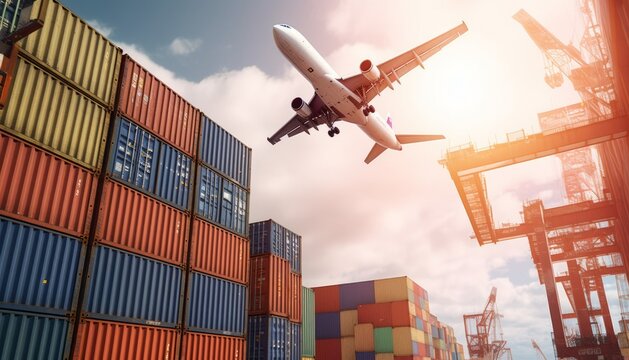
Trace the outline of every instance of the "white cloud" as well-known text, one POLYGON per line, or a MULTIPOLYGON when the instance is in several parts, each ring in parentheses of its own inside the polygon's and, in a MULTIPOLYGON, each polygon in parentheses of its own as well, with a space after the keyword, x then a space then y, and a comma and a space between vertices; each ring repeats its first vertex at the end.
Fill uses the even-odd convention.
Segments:
POLYGON ((202 43, 202 39, 188 39, 180 37, 176 37, 169 45, 169 49, 173 54, 178 55, 187 55, 194 52, 200 47, 202 43))
POLYGON ((99 33, 105 37, 109 37, 113 32, 113 28, 95 19, 91 19, 93 20, 86 20, 87 23, 99 32, 99 33))

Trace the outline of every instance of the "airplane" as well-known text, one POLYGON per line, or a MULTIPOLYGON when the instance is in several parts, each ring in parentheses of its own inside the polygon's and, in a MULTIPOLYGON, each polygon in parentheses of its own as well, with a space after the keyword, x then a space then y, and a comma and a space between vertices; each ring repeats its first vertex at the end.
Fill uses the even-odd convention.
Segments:
POLYGON ((400 78, 417 66, 424 68, 423 62, 459 36, 467 31, 467 25, 463 23, 427 42, 376 66, 368 59, 361 62, 359 74, 346 78, 341 78, 297 29, 285 24, 278 24, 273 27, 274 40, 279 50, 300 73, 314 86, 315 94, 307 104, 300 96, 293 99, 290 105, 296 114, 281 128, 267 140, 272 144, 276 144, 285 136, 291 137, 303 132, 310 134, 310 129, 319 130, 318 126, 325 125, 329 128, 328 135, 333 137, 341 132, 334 123, 341 120, 355 124, 368 136, 376 142, 364 161, 368 164, 387 149, 400 150, 404 144, 443 139, 443 135, 395 135, 390 117, 384 120, 369 102, 387 88, 393 89, 394 81, 401 85, 400 78))

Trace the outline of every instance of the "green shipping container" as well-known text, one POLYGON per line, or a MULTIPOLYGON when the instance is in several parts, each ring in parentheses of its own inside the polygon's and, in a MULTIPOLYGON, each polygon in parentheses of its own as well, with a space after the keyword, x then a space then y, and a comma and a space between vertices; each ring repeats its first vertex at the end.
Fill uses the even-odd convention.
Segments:
POLYGON ((302 287, 302 358, 315 358, 315 298, 313 289, 302 287))
POLYGON ((43 27, 27 37, 19 43, 23 51, 49 67, 109 107, 113 107, 122 53, 121 49, 116 46, 90 26, 83 20, 56 1, 50 0, 37 0, 33 6, 32 14, 38 14, 40 6, 47 4, 46 14, 43 27))
POLYGON ((393 353, 393 333, 391 327, 384 327, 380 328, 374 328, 374 333, 375 353, 393 353))
POLYGON ((23 58, 18 56, 14 80, 6 106, 0 113, 0 127, 13 134, 43 147, 50 151, 93 170, 99 170, 110 113, 102 106, 74 89, 59 79, 23 58))

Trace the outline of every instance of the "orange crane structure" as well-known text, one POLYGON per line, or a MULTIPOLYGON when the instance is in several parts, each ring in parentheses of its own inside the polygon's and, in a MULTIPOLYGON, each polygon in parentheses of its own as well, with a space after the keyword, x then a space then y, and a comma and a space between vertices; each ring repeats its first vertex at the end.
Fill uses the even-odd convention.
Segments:
POLYGON ((618 79, 628 70, 623 68, 629 53, 629 43, 617 31, 629 31, 629 24, 618 25, 627 19, 617 13, 629 13, 622 3, 591 0, 582 0, 580 4, 586 21, 585 31, 579 49, 562 43, 522 9, 513 16, 523 27, 544 55, 546 64, 545 81, 552 87, 558 87, 566 76, 582 98, 581 103, 539 114, 541 133, 526 136, 523 132, 508 134, 508 142, 477 150, 472 144, 449 150, 441 163, 447 166, 469 218, 477 241, 482 246, 522 237, 527 237, 540 283, 545 287, 552 325, 555 354, 559 358, 598 359, 620 358, 621 351, 615 334, 603 281, 604 276, 616 276, 622 315, 621 330, 625 338, 629 321, 629 292, 627 282, 629 255, 629 145, 627 138, 629 131, 627 79, 618 79), (562 162, 562 173, 568 205, 546 208, 540 199, 524 203, 522 223, 503 227, 495 227, 483 172, 557 154, 562 162), (562 310, 560 295, 562 289, 570 305, 562 310), (567 270, 557 274, 554 267, 561 263, 567 270), (600 158, 601 169, 597 168, 593 148, 600 158), (602 33, 605 26, 608 30, 607 34, 602 33))
POLYGON ((510 349, 506 347, 506 342, 502 337, 502 331, 499 318, 501 316, 497 313, 496 306, 496 300, 497 288, 493 287, 483 312, 478 314, 463 315, 467 343, 470 356, 473 359, 498 360, 498 359, 511 360, 511 353, 510 349))

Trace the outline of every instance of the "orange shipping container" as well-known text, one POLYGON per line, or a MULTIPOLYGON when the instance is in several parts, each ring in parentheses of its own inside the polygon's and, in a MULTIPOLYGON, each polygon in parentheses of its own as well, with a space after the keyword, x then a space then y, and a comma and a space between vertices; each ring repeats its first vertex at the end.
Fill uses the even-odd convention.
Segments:
POLYGON ((358 314, 357 310, 346 310, 340 312, 340 333, 341 337, 354 336, 354 328, 358 323, 358 314))
POLYGON ((251 266, 249 300, 249 311, 250 315, 259 315, 268 314, 286 317, 288 316, 289 283, 290 263, 286 260, 274 255, 264 255, 251 258, 251 266))
POLYGON ((291 322, 301 323, 302 311, 302 280, 301 275, 291 272, 290 275, 290 283, 289 306, 289 312, 288 317, 291 322))
POLYGON ((120 248, 178 265, 183 265, 186 245, 186 239, 189 219, 186 214, 178 210, 139 192, 111 180, 106 180, 100 208, 96 237, 98 241, 120 248))
POLYGON ((201 272, 227 279, 244 284, 247 284, 249 280, 249 262, 250 246, 248 240, 200 219, 195 219, 193 232, 191 254, 191 269, 201 272))
POLYGON ((166 328, 143 326, 133 324, 90 320, 83 320, 79 327, 76 346, 73 356, 74 359, 104 360, 115 359, 174 359, 178 358, 179 335, 176 330, 166 328))
POLYGON ((182 359, 191 360, 213 359, 218 360, 242 360, 246 359, 245 348, 245 338, 222 336, 209 334, 186 332, 183 339, 183 354, 182 359))
POLYGON ((123 59, 123 72, 120 92, 119 109, 124 115, 145 127, 166 141, 172 144, 190 156, 194 156, 196 152, 195 136, 201 115, 199 110, 195 108, 127 55, 123 59))
POLYGON ((354 331, 355 341, 355 346, 356 352, 375 352, 374 333, 374 325, 367 323, 369 324, 359 324, 355 325, 354 331))
POLYGON ((328 312, 340 312, 340 285, 331 285, 327 286, 313 288, 315 295, 315 313, 328 312))
POLYGON ((93 207, 97 179, 94 174, 83 168, 0 131, 0 190, 0 214, 80 237, 87 234, 93 207))

